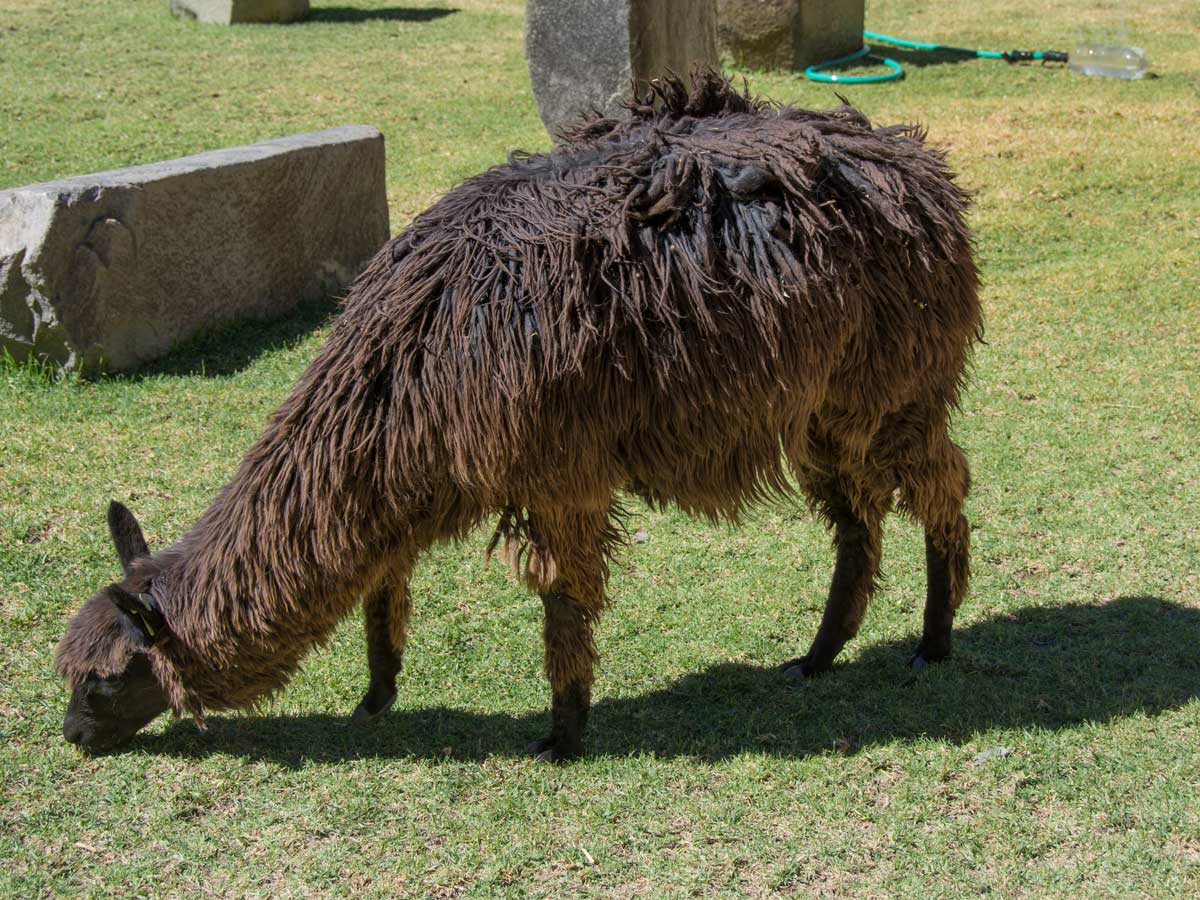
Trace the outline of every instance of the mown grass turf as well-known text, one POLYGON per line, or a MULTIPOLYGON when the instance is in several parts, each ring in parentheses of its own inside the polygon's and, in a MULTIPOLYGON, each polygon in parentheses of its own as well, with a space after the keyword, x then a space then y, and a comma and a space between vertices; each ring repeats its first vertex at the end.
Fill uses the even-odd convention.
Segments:
MULTIPOLYGON (((1080 77, 1061 69, 972 61, 911 65, 905 82, 842 91, 877 121, 924 121, 972 188, 989 332, 955 433, 973 460, 974 590, 960 616, 956 659, 913 676, 904 665, 918 631, 924 589, 919 532, 899 520, 887 528, 887 583, 837 670, 799 690, 786 687, 771 666, 803 650, 818 621, 832 560, 826 535, 796 508, 763 509, 738 531, 638 509, 650 540, 629 546, 613 576, 587 761, 559 769, 533 764, 519 750, 546 728, 538 604, 481 555, 483 536, 433 552, 416 577, 417 614, 396 711, 375 729, 350 729, 345 719, 367 682, 358 623, 350 621, 262 717, 215 717, 207 734, 164 719, 120 754, 88 759, 61 740, 65 694, 52 672, 52 649, 72 609, 118 571, 102 520, 110 496, 129 502, 159 548, 193 522, 319 345, 329 307, 307 307, 292 323, 224 329, 136 376, 83 382, 8 365, 0 378, 0 896, 810 897, 815 895, 1184 896, 1200 892, 1200 470, 1195 449, 1200 428, 1200 153, 1200 14, 1192 2, 871 2, 869 28, 962 46, 1070 49, 1076 38, 1108 37, 1145 46, 1158 77, 1134 83, 1080 77)), ((310 24, 222 29, 172 20, 159 0, 0 0, 0 186, 10 186, 351 122, 370 122, 385 131, 394 230, 454 183, 519 147, 545 148, 521 55, 521 4, 504 0, 316 3, 310 24)), ((835 104, 833 90, 780 74, 746 73, 755 91, 814 107, 835 104)))

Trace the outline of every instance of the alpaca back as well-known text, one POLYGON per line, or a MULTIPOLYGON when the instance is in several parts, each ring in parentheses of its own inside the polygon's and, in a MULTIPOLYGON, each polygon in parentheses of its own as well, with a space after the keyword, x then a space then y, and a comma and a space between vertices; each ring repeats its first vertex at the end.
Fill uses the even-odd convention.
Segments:
POLYGON ((356 422, 331 425, 331 433, 351 434, 387 459, 385 476, 436 486, 448 479, 484 506, 590 502, 623 483, 660 484, 665 498, 716 516, 785 486, 778 446, 784 431, 826 407, 851 415, 860 430, 922 397, 950 406, 980 320, 964 192, 955 185, 942 159, 912 127, 874 128, 849 106, 824 113, 764 106, 712 75, 694 79, 689 93, 679 81, 660 83, 654 103, 635 104, 629 120, 590 119, 549 154, 518 155, 452 190, 382 250, 355 287, 310 380, 325 414, 356 422), (678 490, 661 476, 680 472, 678 490))

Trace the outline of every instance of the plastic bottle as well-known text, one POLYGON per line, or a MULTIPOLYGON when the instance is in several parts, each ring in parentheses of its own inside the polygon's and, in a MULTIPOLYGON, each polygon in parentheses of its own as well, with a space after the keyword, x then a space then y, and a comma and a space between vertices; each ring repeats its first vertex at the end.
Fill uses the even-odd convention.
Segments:
POLYGON ((1075 48, 1069 55, 1069 66, 1071 70, 1082 74, 1131 79, 1141 78, 1146 74, 1148 63, 1144 50, 1139 47, 1129 47, 1099 44, 1084 44, 1075 48))

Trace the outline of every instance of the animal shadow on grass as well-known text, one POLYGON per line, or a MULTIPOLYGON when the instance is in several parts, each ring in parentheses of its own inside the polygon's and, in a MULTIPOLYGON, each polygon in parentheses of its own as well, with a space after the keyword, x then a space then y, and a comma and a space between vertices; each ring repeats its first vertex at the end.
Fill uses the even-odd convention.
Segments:
POLYGON ((346 6, 316 6, 311 9, 305 21, 315 23, 356 23, 375 20, 422 23, 436 20, 459 12, 454 8, 411 8, 401 7, 369 8, 365 9, 346 6))
MULTIPOLYGON (((914 674, 905 666, 915 638, 867 647, 857 658, 800 687, 791 687, 777 670, 727 662, 684 677, 667 687, 638 696, 601 699, 592 710, 588 742, 590 756, 652 755, 715 761, 746 751, 793 758, 839 749, 843 752, 925 736, 961 744, 990 728, 1067 728, 1144 711, 1147 715, 1178 707, 1200 695, 1200 612, 1149 596, 1126 596, 1102 604, 1028 607, 956 630, 956 655, 945 663, 914 674)), ((211 719, 206 734, 183 722, 161 734, 140 736, 134 744, 147 752, 196 757, 220 753, 294 766, 371 758, 478 760, 493 754, 517 757, 527 741, 547 731, 548 715, 542 712, 519 716, 438 708, 399 708, 374 726, 350 726, 345 715, 322 714, 293 717, 223 717, 211 719)))
POLYGON ((333 297, 300 303, 284 318, 266 320, 244 319, 207 329, 184 342, 164 357, 147 363, 132 374, 134 379, 161 375, 184 376, 201 375, 215 377, 233 374, 246 368, 267 351, 293 347, 314 331, 326 324, 340 309, 340 302, 333 297))

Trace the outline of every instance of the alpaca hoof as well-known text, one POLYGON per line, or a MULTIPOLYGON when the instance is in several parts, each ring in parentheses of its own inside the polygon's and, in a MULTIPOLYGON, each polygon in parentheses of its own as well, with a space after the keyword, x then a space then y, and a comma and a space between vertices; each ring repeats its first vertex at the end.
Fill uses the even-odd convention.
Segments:
POLYGON ((789 680, 797 683, 801 683, 824 672, 829 670, 832 666, 818 667, 811 662, 810 657, 806 656, 789 660, 783 663, 778 667, 789 680))
POLYGON ((915 672, 919 672, 926 668, 929 664, 940 662, 949 657, 949 651, 939 653, 926 650, 923 644, 918 645, 909 661, 909 667, 915 672))
POLYGON ((355 725, 364 725, 373 723, 383 717, 391 708, 397 698, 397 692, 393 691, 382 703, 372 702, 372 698, 369 692, 358 705, 351 716, 351 723, 355 725))
POLYGON ((531 742, 526 749, 526 753, 539 762, 547 762, 560 763, 579 758, 582 754, 582 750, 569 751, 559 747, 557 741, 553 738, 544 738, 531 742))

